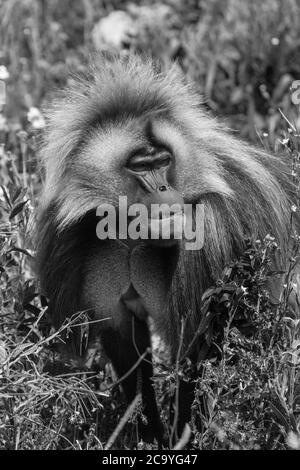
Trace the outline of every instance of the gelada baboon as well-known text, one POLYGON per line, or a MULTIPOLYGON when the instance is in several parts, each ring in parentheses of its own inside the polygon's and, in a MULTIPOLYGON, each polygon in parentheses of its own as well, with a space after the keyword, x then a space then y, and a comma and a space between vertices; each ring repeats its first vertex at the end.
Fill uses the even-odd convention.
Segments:
MULTIPOLYGON (((287 241, 293 191, 285 159, 272 156, 237 139, 204 111, 200 99, 190 85, 186 84, 176 66, 164 75, 152 61, 136 57, 124 59, 99 57, 87 73, 87 78, 79 78, 51 107, 42 155, 46 177, 40 204, 38 227, 38 267, 42 288, 49 300, 49 308, 57 328, 69 317, 80 311, 89 311, 93 320, 104 319, 99 324, 99 332, 103 346, 120 378, 133 368, 121 383, 129 402, 136 396, 137 382, 141 383, 144 411, 148 424, 141 425, 145 436, 154 436, 161 440, 163 432, 151 380, 153 372, 150 351, 136 368, 132 367, 150 346, 148 318, 169 347, 173 357, 177 356, 182 320, 187 317, 182 349, 186 351, 199 321, 202 294, 220 275, 225 265, 243 252, 245 238, 260 239, 271 233, 281 245, 287 241), (170 240, 122 240, 114 239, 100 240, 96 232, 98 207, 108 203, 119 210, 119 196, 127 196, 128 205, 139 202, 148 207, 153 203, 204 205, 204 243, 202 249, 188 250, 183 241, 170 235, 170 240)), ((189 397, 183 396, 182 401, 186 406, 179 410, 182 422, 188 419, 189 397)))

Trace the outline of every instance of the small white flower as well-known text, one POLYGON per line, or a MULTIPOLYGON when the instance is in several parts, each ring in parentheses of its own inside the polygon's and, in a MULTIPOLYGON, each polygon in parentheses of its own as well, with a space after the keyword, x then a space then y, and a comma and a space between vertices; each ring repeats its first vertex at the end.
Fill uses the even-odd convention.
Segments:
POLYGON ((269 234, 267 234, 264 240, 266 242, 270 241, 271 242, 272 242, 276 239, 273 237, 269 234))
POLYGON ((275 37, 274 36, 271 40, 272 45, 277 46, 281 43, 280 42, 279 38, 275 37))
POLYGON ((10 75, 7 69, 4 65, 0 65, 0 80, 6 80, 8 79, 10 75))
POLYGON ((297 210, 297 206, 296 205, 292 205, 291 207, 291 211, 294 212, 298 211, 297 210))
POLYGON ((28 112, 27 114, 27 118, 29 122, 31 122, 35 119, 39 118, 41 114, 37 107, 31 107, 28 112))
POLYGON ((132 38, 136 36, 136 29, 134 21, 129 14, 124 11, 117 10, 112 12, 107 16, 101 19, 94 27, 92 34, 94 45, 97 49, 101 49, 105 43, 106 44, 115 47, 119 49, 122 49, 124 43, 130 42, 132 38))
POLYGON ((295 450, 299 450, 300 448, 300 435, 292 431, 290 431, 287 437, 286 442, 289 447, 295 450))
POLYGON ((39 110, 39 109, 35 107, 31 107, 28 112, 27 114, 27 118, 28 120, 32 125, 35 129, 41 129, 45 127, 45 121, 43 116, 39 110))
POLYGON ((45 126, 45 121, 43 117, 41 116, 40 118, 35 120, 32 122, 32 126, 36 129, 43 129, 45 126))

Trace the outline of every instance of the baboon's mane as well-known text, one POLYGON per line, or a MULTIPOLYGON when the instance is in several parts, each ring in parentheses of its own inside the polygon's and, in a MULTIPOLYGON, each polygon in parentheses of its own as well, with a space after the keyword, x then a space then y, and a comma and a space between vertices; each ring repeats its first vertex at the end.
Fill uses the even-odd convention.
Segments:
POLYGON ((127 117, 142 116, 153 113, 165 115, 179 128, 194 156, 194 171, 201 173, 201 168, 210 161, 210 171, 201 176, 210 191, 202 192, 196 177, 194 181, 193 202, 203 202, 205 206, 205 224, 204 247, 200 252, 182 252, 182 259, 178 268, 178 275, 171 293, 173 306, 178 310, 191 309, 197 316, 203 291, 210 283, 219 276, 226 263, 239 256, 243 249, 245 237, 262 239, 269 233, 284 247, 287 241, 290 227, 290 216, 294 195, 294 188, 290 181, 290 163, 287 156, 275 156, 253 147, 235 138, 221 125, 202 110, 200 99, 191 86, 186 84, 175 66, 165 75, 158 71, 152 62, 135 57, 125 60, 100 58, 89 71, 90 80, 79 79, 62 97, 55 101, 49 112, 48 129, 41 155, 46 171, 46 181, 41 206, 40 222, 37 236, 39 245, 39 261, 42 283, 51 287, 50 295, 54 298, 56 314, 60 321, 76 307, 75 291, 80 289, 80 261, 85 255, 85 249, 80 241, 83 231, 75 228, 84 222, 82 211, 88 212, 94 208, 91 199, 85 206, 84 197, 74 200, 78 207, 78 220, 74 219, 60 231, 59 207, 64 205, 68 192, 62 193, 60 183, 65 173, 69 161, 82 145, 89 130, 96 126, 104 127, 109 123, 122 123, 127 117), (74 260, 74 249, 78 250, 80 257, 74 260), (69 272, 74 278, 70 287, 69 272))

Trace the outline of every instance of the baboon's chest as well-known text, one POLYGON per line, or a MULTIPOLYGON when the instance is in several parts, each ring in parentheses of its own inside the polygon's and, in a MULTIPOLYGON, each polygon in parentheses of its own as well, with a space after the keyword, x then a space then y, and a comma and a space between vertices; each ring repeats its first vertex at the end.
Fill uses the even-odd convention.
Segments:
POLYGON ((86 276, 85 297, 89 299, 89 304, 94 304, 103 311, 118 308, 121 302, 126 308, 142 318, 148 315, 153 316, 160 315, 165 308, 172 277, 174 262, 174 251, 143 245, 138 246, 130 251, 126 246, 115 241, 108 241, 98 248, 87 264, 88 271, 86 276))

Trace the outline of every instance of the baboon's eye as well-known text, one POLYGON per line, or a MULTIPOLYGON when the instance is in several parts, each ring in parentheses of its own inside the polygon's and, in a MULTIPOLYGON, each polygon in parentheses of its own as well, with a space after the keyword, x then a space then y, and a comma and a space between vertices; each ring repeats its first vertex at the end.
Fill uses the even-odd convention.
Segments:
POLYGON ((165 154, 160 154, 158 158, 153 160, 155 161, 154 162, 155 166, 161 167, 165 167, 169 166, 171 162, 171 158, 169 154, 170 153, 163 153, 165 154))
POLYGON ((143 156, 133 156, 129 161, 127 165, 128 168, 132 171, 139 172, 144 171, 148 171, 151 166, 151 162, 150 158, 147 158, 143 156))
POLYGON ((151 155, 133 155, 128 161, 126 166, 130 170, 134 172, 141 172, 148 171, 165 167, 169 166, 171 162, 171 157, 169 153, 165 151, 161 152, 151 155))

